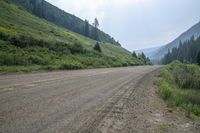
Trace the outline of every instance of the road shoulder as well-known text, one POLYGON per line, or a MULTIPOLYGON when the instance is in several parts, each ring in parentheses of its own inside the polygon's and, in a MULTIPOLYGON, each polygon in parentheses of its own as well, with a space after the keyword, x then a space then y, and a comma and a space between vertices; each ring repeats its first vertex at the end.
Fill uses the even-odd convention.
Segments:
POLYGON ((167 107, 167 103, 161 98, 160 97, 158 93, 158 87, 152 83, 154 83, 158 80, 159 80, 157 75, 158 73, 158 71, 156 72, 153 78, 154 79, 153 82, 151 82, 152 86, 153 86, 152 90, 152 94, 153 96, 151 102, 152 100, 152 108, 151 115, 149 115, 150 122, 154 124, 156 129, 160 132, 177 133, 199 133, 200 129, 200 121, 187 118, 185 112, 182 111, 178 108, 174 108, 174 109, 167 107))
POLYGON ((98 109, 95 114, 84 123, 78 132, 98 132, 107 133, 107 132, 111 133, 120 132, 124 133, 131 132, 146 132, 150 133, 161 132, 166 132, 173 133, 171 132, 182 133, 186 133, 190 132, 194 133, 198 133, 200 129, 197 123, 185 117, 184 113, 177 110, 173 111, 167 108, 166 104, 159 96, 157 92, 158 88, 154 85, 154 81, 157 80, 155 75, 159 73, 159 68, 157 70, 141 76, 137 79, 130 82, 123 87, 121 92, 108 99, 108 105, 105 105, 98 109))

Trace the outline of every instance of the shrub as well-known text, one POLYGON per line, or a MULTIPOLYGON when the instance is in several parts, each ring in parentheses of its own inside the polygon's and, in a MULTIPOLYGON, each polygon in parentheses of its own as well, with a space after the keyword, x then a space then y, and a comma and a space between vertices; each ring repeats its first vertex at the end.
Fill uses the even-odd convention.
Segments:
POLYGON ((172 90, 170 88, 168 83, 164 81, 162 81, 162 84, 160 86, 159 93, 164 100, 169 100, 172 96, 172 90))
POLYGON ((48 60, 45 59, 37 55, 31 55, 29 58, 30 62, 33 64, 43 65, 47 65, 48 64, 48 60))
POLYGON ((165 71, 170 71, 168 72, 168 76, 164 78, 170 77, 169 75, 172 75, 173 79, 177 86, 181 87, 179 88, 192 89, 200 89, 200 69, 197 65, 191 64, 183 64, 179 62, 176 61, 169 65, 165 71))
POLYGON ((100 46, 98 42, 97 42, 94 47, 93 49, 98 52, 101 53, 102 51, 100 46))
POLYGON ((62 70, 68 70, 79 69, 84 68, 82 64, 78 62, 63 62, 65 63, 61 64, 59 68, 62 70))
POLYGON ((159 93, 161 97, 165 100, 167 100, 169 105, 174 106, 179 106, 183 108, 187 111, 187 115, 190 116, 190 113, 200 116, 200 77, 199 72, 200 74, 200 69, 197 65, 191 64, 183 64, 177 61, 172 63, 162 70, 161 71, 159 76, 163 78, 156 84, 159 86, 159 93))
POLYGON ((24 56, 24 53, 20 53, 20 50, 19 53, 15 52, 11 53, 6 53, 4 52, 0 53, 0 64, 1 66, 6 65, 28 65, 29 63, 27 56, 24 56))
POLYGON ((86 51, 80 43, 74 43, 74 46, 73 44, 70 50, 72 54, 82 54, 86 52, 86 51))

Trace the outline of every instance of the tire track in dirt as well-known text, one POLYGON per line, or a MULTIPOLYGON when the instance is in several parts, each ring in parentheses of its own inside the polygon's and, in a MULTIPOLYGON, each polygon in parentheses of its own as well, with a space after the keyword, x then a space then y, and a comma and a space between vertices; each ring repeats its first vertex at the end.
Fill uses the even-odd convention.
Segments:
MULTIPOLYGON (((110 118, 111 117, 115 118, 114 117, 118 119, 121 119, 122 116, 120 115, 124 113, 123 110, 125 105, 128 101, 131 94, 134 93, 134 89, 135 90, 132 85, 134 85, 137 80, 141 78, 141 76, 139 76, 133 79, 130 77, 131 80, 127 81, 127 82, 120 85, 120 91, 119 91, 111 97, 110 98, 105 101, 107 101, 104 105, 97 109, 96 110, 94 114, 87 120, 86 121, 86 122, 82 124, 78 131, 78 132, 85 133, 91 133, 99 131, 95 129, 97 129, 97 128, 106 117, 108 117, 109 119, 108 121, 112 120, 110 118)), ((105 123, 104 121, 103 123, 105 123)), ((101 132, 103 132, 102 130, 101 132)))

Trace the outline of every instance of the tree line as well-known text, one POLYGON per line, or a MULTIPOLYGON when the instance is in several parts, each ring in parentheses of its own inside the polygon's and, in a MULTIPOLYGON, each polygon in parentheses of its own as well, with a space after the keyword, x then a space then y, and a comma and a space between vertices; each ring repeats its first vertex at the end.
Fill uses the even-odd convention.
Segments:
POLYGON ((146 56, 143 52, 138 54, 138 56, 134 50, 132 53, 132 57, 138 58, 143 60, 146 64, 152 65, 152 63, 150 59, 148 58, 150 57, 146 57, 146 56))
POLYGON ((85 20, 84 29, 84 36, 91 38, 97 41, 100 41, 98 30, 99 23, 97 18, 95 18, 93 23, 93 27, 95 28, 91 29, 91 28, 88 20, 85 20))
POLYGON ((175 60, 179 60, 181 62, 195 63, 200 65, 200 37, 199 37, 195 39, 193 35, 188 41, 182 42, 180 40, 179 46, 178 48, 174 48, 170 51, 169 49, 168 52, 163 58, 161 61, 162 64, 168 64, 175 60))
MULTIPOLYGON (((88 20, 86 20, 84 21, 74 15, 67 13, 64 11, 52 5, 44 0, 8 0, 15 3, 23 7, 28 11, 33 14, 41 18, 53 23, 57 25, 65 28, 82 35, 98 41, 107 42, 120 46, 120 43, 117 41, 112 37, 100 30, 99 30, 97 25, 91 25, 88 20), (98 37, 97 35, 98 33, 98 37)), ((95 21, 97 21, 98 23, 98 21, 95 17, 95 21)))

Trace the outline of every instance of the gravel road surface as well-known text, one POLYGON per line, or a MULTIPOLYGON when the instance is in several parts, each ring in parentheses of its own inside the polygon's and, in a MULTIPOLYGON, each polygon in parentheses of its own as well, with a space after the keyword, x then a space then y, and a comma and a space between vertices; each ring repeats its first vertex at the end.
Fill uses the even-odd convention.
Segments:
MULTIPOLYGON (((159 132, 163 130, 167 130, 168 126, 167 119, 165 120, 162 109, 158 109, 165 104, 159 103, 155 104, 155 100, 157 103, 155 88, 153 84, 153 79, 155 74, 162 66, 139 66, 135 67, 115 68, 68 71, 44 72, 40 73, 20 74, 12 74, 0 75, 0 133, 48 133, 81 132, 85 133, 102 132, 125 132, 159 132)), ((180 128, 180 132, 184 132, 181 129, 192 131, 193 128, 190 123, 184 128, 180 128)), ((173 131, 179 131, 179 130, 176 126, 169 129, 173 131)), ((183 123, 183 125, 189 123, 183 123)))

